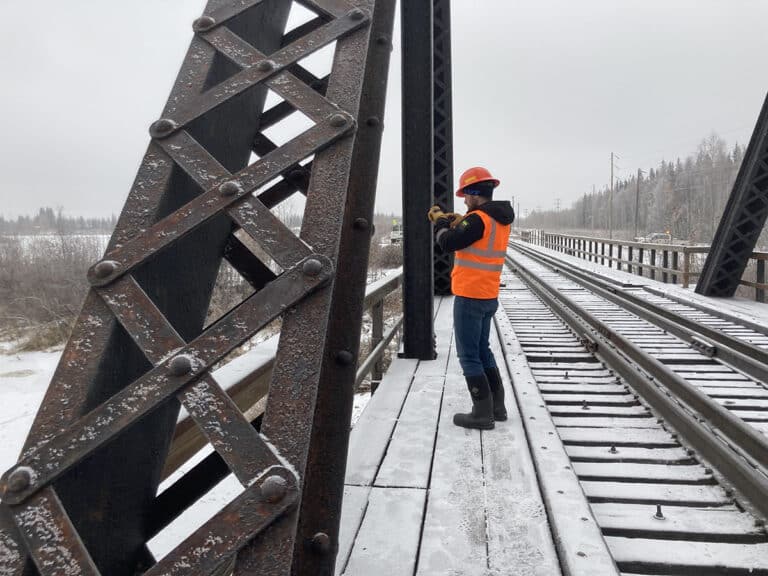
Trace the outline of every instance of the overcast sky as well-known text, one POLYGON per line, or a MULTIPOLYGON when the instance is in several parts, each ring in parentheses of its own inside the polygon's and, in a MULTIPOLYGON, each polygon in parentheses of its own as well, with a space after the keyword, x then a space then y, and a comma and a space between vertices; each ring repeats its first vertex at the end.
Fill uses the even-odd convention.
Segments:
MULTIPOLYGON (((472 165, 485 165, 502 180, 501 198, 516 197, 524 210, 536 207, 551 208, 559 197, 564 207, 584 193, 609 183, 611 150, 619 155, 617 175, 621 177, 695 151, 699 140, 715 130, 729 142, 747 143, 768 87, 764 65, 768 1, 759 0, 453 0, 453 34, 455 174, 472 165)), ((0 96, 0 164, 3 216, 35 212, 40 205, 61 206, 68 214, 94 216, 120 212, 148 140, 147 127, 160 114, 191 37, 190 23, 203 10, 204 0, 133 0, 129 2, 86 0, 41 3, 18 0, 2 0, 4 22, 12 22, 0 37, 4 81, 0 96)), ((400 213, 399 84, 400 52, 395 46, 377 208, 400 213)))

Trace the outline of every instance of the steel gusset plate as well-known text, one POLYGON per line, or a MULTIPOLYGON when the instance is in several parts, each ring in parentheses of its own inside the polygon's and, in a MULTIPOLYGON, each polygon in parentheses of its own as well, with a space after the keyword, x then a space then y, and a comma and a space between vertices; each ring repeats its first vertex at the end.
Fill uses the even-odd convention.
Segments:
MULTIPOLYGON (((194 22, 195 37, 161 119, 149 129, 153 138, 103 259, 89 270, 90 291, 18 463, 2 477, 0 515, 0 573, 22 574, 29 555, 41 574, 212 574, 237 556, 235 574, 289 574, 293 560, 303 480, 313 432, 316 399, 334 294, 330 287, 339 254, 348 252, 355 236, 342 235, 357 118, 367 65, 373 0, 302 0, 319 18, 284 35, 290 2, 278 0, 210 1, 204 15, 194 22), (247 490, 156 564, 145 547, 157 527, 147 525, 180 404, 184 406, 216 451, 247 490), (279 315, 284 319, 261 433, 257 433, 210 373, 213 365, 279 315), (259 272, 259 289, 209 327, 203 328, 213 282, 223 258, 231 255, 233 223, 249 235, 283 271, 275 276, 259 272), (259 120, 268 88, 283 98, 287 109, 300 111, 315 125, 248 165, 252 143, 261 136, 259 120), (307 201, 300 239, 268 209, 294 191, 306 187, 307 201), (297 63, 332 41, 337 43, 331 74, 320 82, 297 63), (287 184, 253 195, 281 175, 287 184), (299 186, 290 173, 302 170, 299 186)), ((284 119, 286 110, 271 115, 270 126, 284 119)), ((236 261, 247 264, 251 257, 242 253, 236 261)))

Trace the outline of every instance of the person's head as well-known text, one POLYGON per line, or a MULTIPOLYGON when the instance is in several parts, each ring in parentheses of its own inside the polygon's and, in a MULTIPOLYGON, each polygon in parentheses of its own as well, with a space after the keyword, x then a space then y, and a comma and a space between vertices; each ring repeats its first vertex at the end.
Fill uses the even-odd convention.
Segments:
POLYGON ((486 168, 480 167, 474 167, 467 170, 460 176, 458 189, 456 195, 464 198, 465 204, 470 211, 491 200, 492 198, 494 189, 499 185, 500 181, 492 176, 490 172, 486 168))

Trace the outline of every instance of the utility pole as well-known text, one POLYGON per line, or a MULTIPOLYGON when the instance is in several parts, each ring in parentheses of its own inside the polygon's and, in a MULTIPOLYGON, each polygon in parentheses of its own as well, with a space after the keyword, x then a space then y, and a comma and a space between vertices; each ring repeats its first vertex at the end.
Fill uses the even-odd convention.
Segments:
MULTIPOLYGON (((518 215, 518 217, 522 214, 521 212, 520 203, 518 199, 517 206, 516 215, 518 215)), ((520 230, 521 226, 521 224, 518 219, 518 230, 520 230)))
POLYGON ((638 169, 638 173, 636 185, 636 190, 634 222, 634 238, 637 238, 638 234, 639 205, 640 181, 643 173, 642 169, 638 169))
POLYGON ((613 202, 614 180, 614 154, 615 153, 611 152, 611 177, 609 199, 609 212, 608 216, 609 234, 609 239, 613 238, 612 237, 613 221, 613 202))

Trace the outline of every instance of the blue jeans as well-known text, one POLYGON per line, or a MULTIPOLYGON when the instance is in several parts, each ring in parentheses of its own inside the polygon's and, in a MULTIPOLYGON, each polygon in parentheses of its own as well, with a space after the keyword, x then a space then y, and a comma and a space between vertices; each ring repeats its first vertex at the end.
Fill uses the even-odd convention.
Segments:
POLYGON ((498 307, 498 299, 477 299, 455 296, 453 310, 455 339, 458 356, 465 377, 477 376, 483 374, 485 370, 496 367, 495 359, 489 345, 489 338, 491 321, 498 307))

